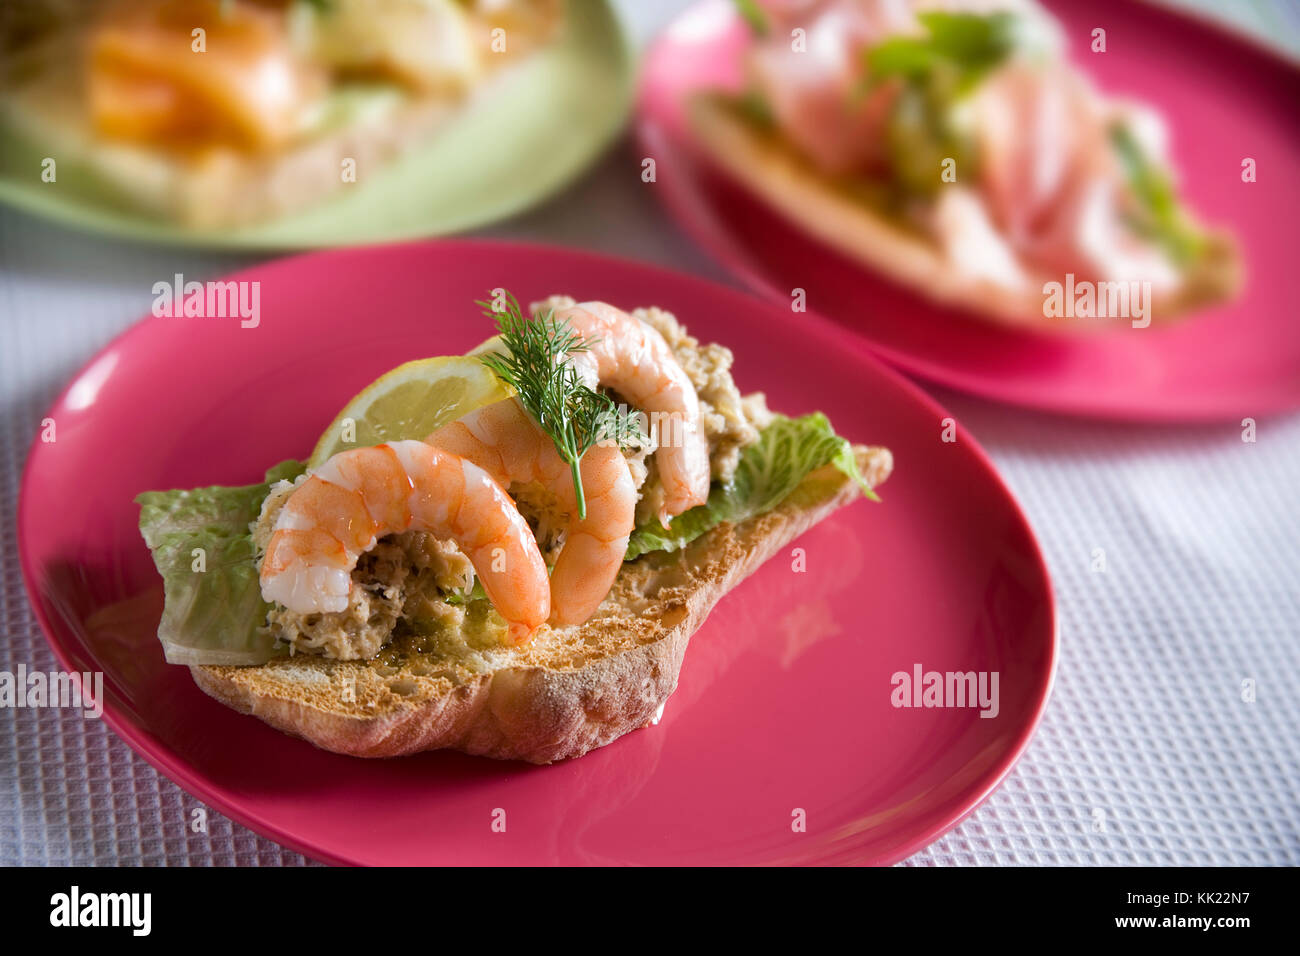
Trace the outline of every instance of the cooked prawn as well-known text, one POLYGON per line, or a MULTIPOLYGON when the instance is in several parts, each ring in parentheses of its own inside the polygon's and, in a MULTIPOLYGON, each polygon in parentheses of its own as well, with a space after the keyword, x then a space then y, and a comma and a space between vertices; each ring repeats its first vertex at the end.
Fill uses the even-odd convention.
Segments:
POLYGON ((898 84, 887 84, 867 90, 867 60, 864 51, 892 33, 904 32, 913 25, 913 16, 906 5, 895 3, 826 2, 820 3, 765 2, 764 8, 770 27, 765 37, 756 38, 748 62, 750 77, 787 140, 821 170, 836 176, 878 170, 888 161, 883 129, 897 96, 898 84), (801 48, 791 43, 792 29, 802 29, 806 42, 801 48))
POLYGON ((483 468, 452 453, 410 440, 341 452, 331 457, 291 494, 276 521, 260 573, 263 598, 300 613, 344 611, 352 588, 351 573, 360 557, 384 535, 417 529, 455 540, 470 561, 492 603, 507 622, 510 641, 525 642, 548 617, 551 603, 547 570, 530 528, 506 492, 483 468))
POLYGON ((478 465, 506 489, 513 484, 539 483, 556 498, 557 507, 568 516, 565 539, 551 576, 551 622, 560 626, 586 622, 602 601, 620 570, 635 519, 636 491, 627 462, 617 447, 596 444, 581 459, 580 471, 587 505, 587 518, 579 518, 571 469, 556 450, 552 440, 531 418, 517 400, 513 398, 480 408, 432 433, 425 441, 478 465))
POLYGON ((991 75, 973 99, 980 164, 980 187, 989 215, 1016 254, 1054 273, 1072 272, 1107 280, 1148 280, 1161 289, 1178 283, 1178 272, 1162 250, 1133 231, 1126 220, 1127 179, 1111 143, 1110 127, 1119 119, 1144 136, 1155 155, 1162 153, 1163 128, 1158 116, 1136 105, 1109 103, 1073 70, 1063 65, 1011 64, 991 75))
POLYGON ((588 302, 557 310, 556 315, 586 340, 587 350, 571 354, 570 359, 590 386, 599 384, 612 389, 649 416, 660 441, 654 456, 666 495, 658 517, 665 528, 672 517, 707 500, 711 476, 708 445, 702 429, 699 402, 695 387, 659 331, 625 312, 603 302, 588 302))

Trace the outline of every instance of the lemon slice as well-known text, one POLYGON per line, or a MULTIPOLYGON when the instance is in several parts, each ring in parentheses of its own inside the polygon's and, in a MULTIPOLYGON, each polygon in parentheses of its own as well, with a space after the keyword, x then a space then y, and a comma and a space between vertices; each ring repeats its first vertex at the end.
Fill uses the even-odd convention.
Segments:
POLYGON ((467 356, 476 358, 491 353, 495 353, 499 354, 508 352, 500 335, 495 335, 481 343, 467 353, 467 356))
POLYGON ((475 357, 453 356, 423 359, 404 364, 383 375, 351 400, 322 435, 308 461, 308 469, 315 469, 337 452, 404 439, 423 439, 436 429, 480 407, 511 397, 515 393, 475 357))

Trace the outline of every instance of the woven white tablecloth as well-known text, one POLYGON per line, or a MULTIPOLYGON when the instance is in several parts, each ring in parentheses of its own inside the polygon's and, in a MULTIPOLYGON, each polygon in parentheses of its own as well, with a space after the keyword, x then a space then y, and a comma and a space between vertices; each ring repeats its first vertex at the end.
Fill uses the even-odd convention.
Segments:
MULTIPOLYGON (((1260 419, 1256 443, 1243 443, 1239 426, 1159 428, 1088 423, 1014 410, 936 389, 937 396, 982 443, 1023 505, 1046 553, 1059 601, 1061 656, 1053 699, 1036 737, 1010 777, 965 824, 909 860, 915 864, 1300 864, 1300 416, 1260 419), (1095 548, 1105 549, 1106 573, 1089 570, 1095 548), (1255 680, 1256 700, 1243 701, 1243 680, 1255 680)), ((208 279, 247 264, 254 258, 129 245, 69 232, 4 209, 0 224, 0 670, 55 668, 21 588, 14 523, 21 466, 42 414, 66 380, 93 352, 150 308, 152 283, 162 274, 208 279)), ((69 711, 0 709, 0 864, 304 864, 305 859, 211 812, 207 834, 190 833, 188 812, 199 803, 156 772, 99 722, 69 711)), ((591 247, 730 281, 673 227, 639 180, 637 158, 623 146, 573 190, 534 212, 484 234, 591 247)), ((1242 1, 1224 6, 1245 27, 1297 50, 1300 16, 1294 5, 1242 1)), ((624 2, 633 34, 642 41, 679 6, 624 2)))

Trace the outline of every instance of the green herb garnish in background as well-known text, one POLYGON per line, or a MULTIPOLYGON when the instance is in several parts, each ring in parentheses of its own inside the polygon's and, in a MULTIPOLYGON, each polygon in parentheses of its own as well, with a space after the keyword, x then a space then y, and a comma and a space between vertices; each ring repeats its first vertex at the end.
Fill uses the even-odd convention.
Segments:
POLYGON ((1199 256, 1205 247, 1206 237, 1184 212, 1168 173, 1151 160, 1144 151, 1129 127, 1118 122, 1111 129, 1111 139, 1139 209, 1130 222, 1138 232, 1154 239, 1162 245, 1177 264, 1184 266, 1199 256))
POLYGON ((765 13, 756 0, 733 0, 739 14, 746 22, 754 34, 765 37, 769 30, 767 18, 765 13))
POLYGON ((962 93, 970 90, 992 69, 1004 61, 1016 46, 1016 16, 1005 11, 987 15, 931 11, 918 14, 918 20, 928 33, 924 36, 894 36, 867 51, 867 66, 874 81, 897 76, 914 82, 927 80, 937 72, 946 73, 955 92, 962 93))
POLYGON ((760 92, 754 88, 743 93, 735 102, 736 107, 744 118, 753 125, 765 131, 771 131, 775 129, 776 123, 774 115, 769 105, 760 92))
POLYGON ((613 440, 623 444, 633 439, 632 430, 640 431, 635 421, 622 422, 612 399, 581 382, 577 370, 566 357, 587 350, 587 342, 548 308, 532 318, 525 316, 516 298, 505 291, 505 308, 500 312, 489 302, 477 301, 486 316, 493 318, 507 353, 483 355, 480 360, 517 392, 518 401, 553 441, 559 454, 570 465, 580 519, 587 516, 579 463, 587 450, 599 440, 613 440))
POLYGON ((1012 53, 1017 45, 1017 23, 1014 15, 1004 12, 985 15, 931 11, 917 15, 926 34, 892 37, 865 52, 867 75, 861 94, 865 96, 885 82, 902 83, 884 134, 894 181, 908 194, 929 196, 940 187, 939 170, 944 159, 951 158, 968 174, 975 168, 974 149, 969 137, 954 124, 954 105, 1012 53))

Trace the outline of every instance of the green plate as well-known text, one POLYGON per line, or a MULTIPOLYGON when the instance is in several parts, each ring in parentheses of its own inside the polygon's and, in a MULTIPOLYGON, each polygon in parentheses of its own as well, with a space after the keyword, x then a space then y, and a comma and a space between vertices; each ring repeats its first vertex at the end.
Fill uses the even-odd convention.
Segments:
POLYGON ((134 239, 234 249, 293 249, 383 242, 446 234, 481 226, 522 211, 568 184, 603 151, 622 127, 629 108, 634 70, 631 49, 607 0, 567 0, 565 27, 559 41, 526 60, 490 95, 365 182, 348 187, 301 212, 255 226, 219 229, 187 229, 126 207, 89 183, 70 183, 62 165, 58 184, 41 182, 40 151, 0 130, 0 201, 71 226, 134 239))

